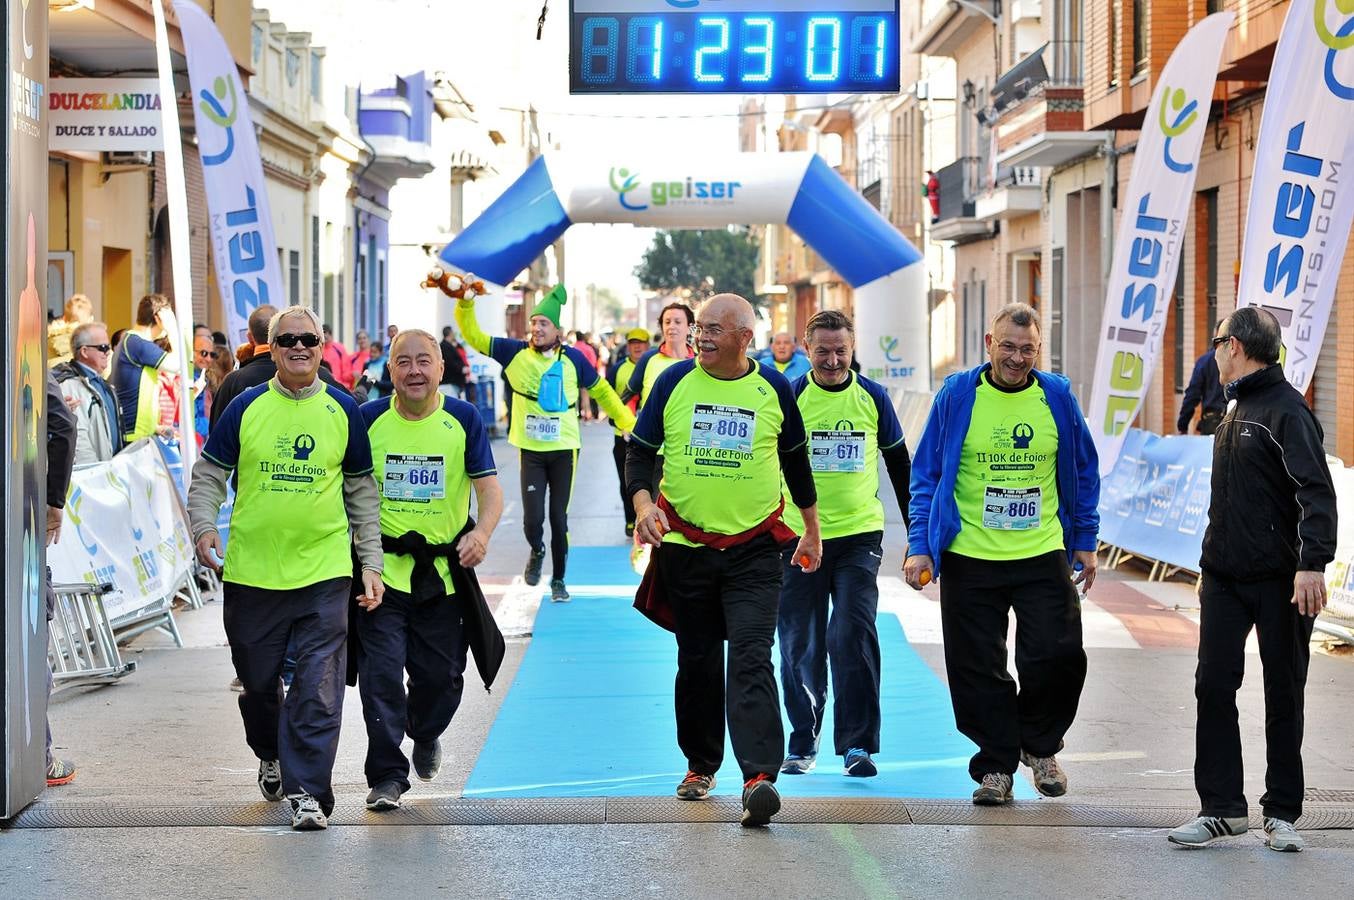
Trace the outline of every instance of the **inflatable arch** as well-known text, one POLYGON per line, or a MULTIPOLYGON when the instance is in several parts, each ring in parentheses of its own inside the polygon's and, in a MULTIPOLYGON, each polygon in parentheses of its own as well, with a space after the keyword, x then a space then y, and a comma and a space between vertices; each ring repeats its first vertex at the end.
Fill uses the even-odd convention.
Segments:
POLYGON ((456 272, 470 272, 498 286, 507 285, 573 223, 622 223, 661 228, 710 228, 738 224, 784 224, 791 228, 855 289, 856 352, 864 373, 895 391, 930 388, 926 284, 922 254, 815 153, 745 153, 693 161, 646 161, 638 167, 564 156, 538 157, 509 189, 442 250, 441 260, 456 272))

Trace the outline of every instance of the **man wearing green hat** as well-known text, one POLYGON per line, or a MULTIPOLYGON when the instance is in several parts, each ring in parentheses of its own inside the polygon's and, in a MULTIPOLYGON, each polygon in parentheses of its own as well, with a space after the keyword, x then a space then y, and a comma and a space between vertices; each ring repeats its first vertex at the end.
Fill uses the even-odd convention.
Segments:
MULTIPOLYGON (((641 326, 628 330, 625 336, 625 355, 620 354, 618 347, 607 373, 607 380, 619 395, 624 390, 637 364, 650 348, 650 333, 641 326)), ((613 443, 613 456, 618 476, 625 520, 625 535, 632 538, 635 526, 635 513, 632 500, 626 489, 624 470, 628 443, 619 426, 613 423, 614 438, 613 443)), ((631 396, 625 405, 633 412, 637 409, 639 396, 631 396)))
POLYGON ((544 558, 544 524, 548 504, 551 535, 552 579, 550 583, 552 601, 562 602, 570 599, 564 581, 568 548, 567 513, 580 442, 577 406, 580 388, 588 390, 621 430, 628 433, 635 425, 635 415, 623 405, 613 389, 577 349, 561 345, 561 309, 568 300, 563 285, 555 285, 531 311, 529 341, 487 336, 475 319, 473 296, 458 300, 453 314, 465 340, 479 352, 491 356, 504 367, 504 376, 515 397, 511 405, 509 443, 519 448, 524 531, 531 553, 523 576, 528 586, 539 584, 544 558))

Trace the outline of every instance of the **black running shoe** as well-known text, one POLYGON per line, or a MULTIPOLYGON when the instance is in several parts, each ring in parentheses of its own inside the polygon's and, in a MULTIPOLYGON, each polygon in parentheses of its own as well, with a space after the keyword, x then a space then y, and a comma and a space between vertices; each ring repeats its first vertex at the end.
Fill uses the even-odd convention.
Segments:
POLYGON ((434 779, 439 771, 442 758, 442 751, 439 740, 435 739, 429 742, 415 742, 412 755, 412 762, 415 772, 419 779, 426 782, 434 779))
POLYGON ((529 560, 524 571, 524 580, 527 585, 532 586, 537 585, 540 581, 545 554, 545 549, 532 550, 529 560))

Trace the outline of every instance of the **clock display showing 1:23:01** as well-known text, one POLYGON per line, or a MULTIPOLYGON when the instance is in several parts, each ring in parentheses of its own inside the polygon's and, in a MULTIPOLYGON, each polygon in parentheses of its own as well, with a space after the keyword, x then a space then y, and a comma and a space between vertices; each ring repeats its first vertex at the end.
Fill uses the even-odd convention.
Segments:
POLYGON ((638 3, 633 0, 581 0, 574 5, 571 32, 571 93, 734 93, 897 92, 899 84, 897 4, 892 2, 852 3, 849 11, 820 11, 827 3, 776 3, 777 12, 764 0, 721 3, 668 0, 671 5, 691 8, 635 13, 637 6, 661 6, 659 2, 638 3))

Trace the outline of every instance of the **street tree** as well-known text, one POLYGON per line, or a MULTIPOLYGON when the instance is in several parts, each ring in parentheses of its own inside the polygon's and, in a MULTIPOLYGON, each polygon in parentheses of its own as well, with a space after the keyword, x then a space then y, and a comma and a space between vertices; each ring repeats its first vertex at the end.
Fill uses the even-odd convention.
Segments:
POLYGON ((725 229, 659 230, 634 272, 642 287, 649 290, 672 292, 689 291, 693 300, 700 300, 715 293, 728 292, 739 294, 756 304, 761 300, 755 294, 755 275, 759 251, 759 243, 745 228, 731 227, 725 229))

